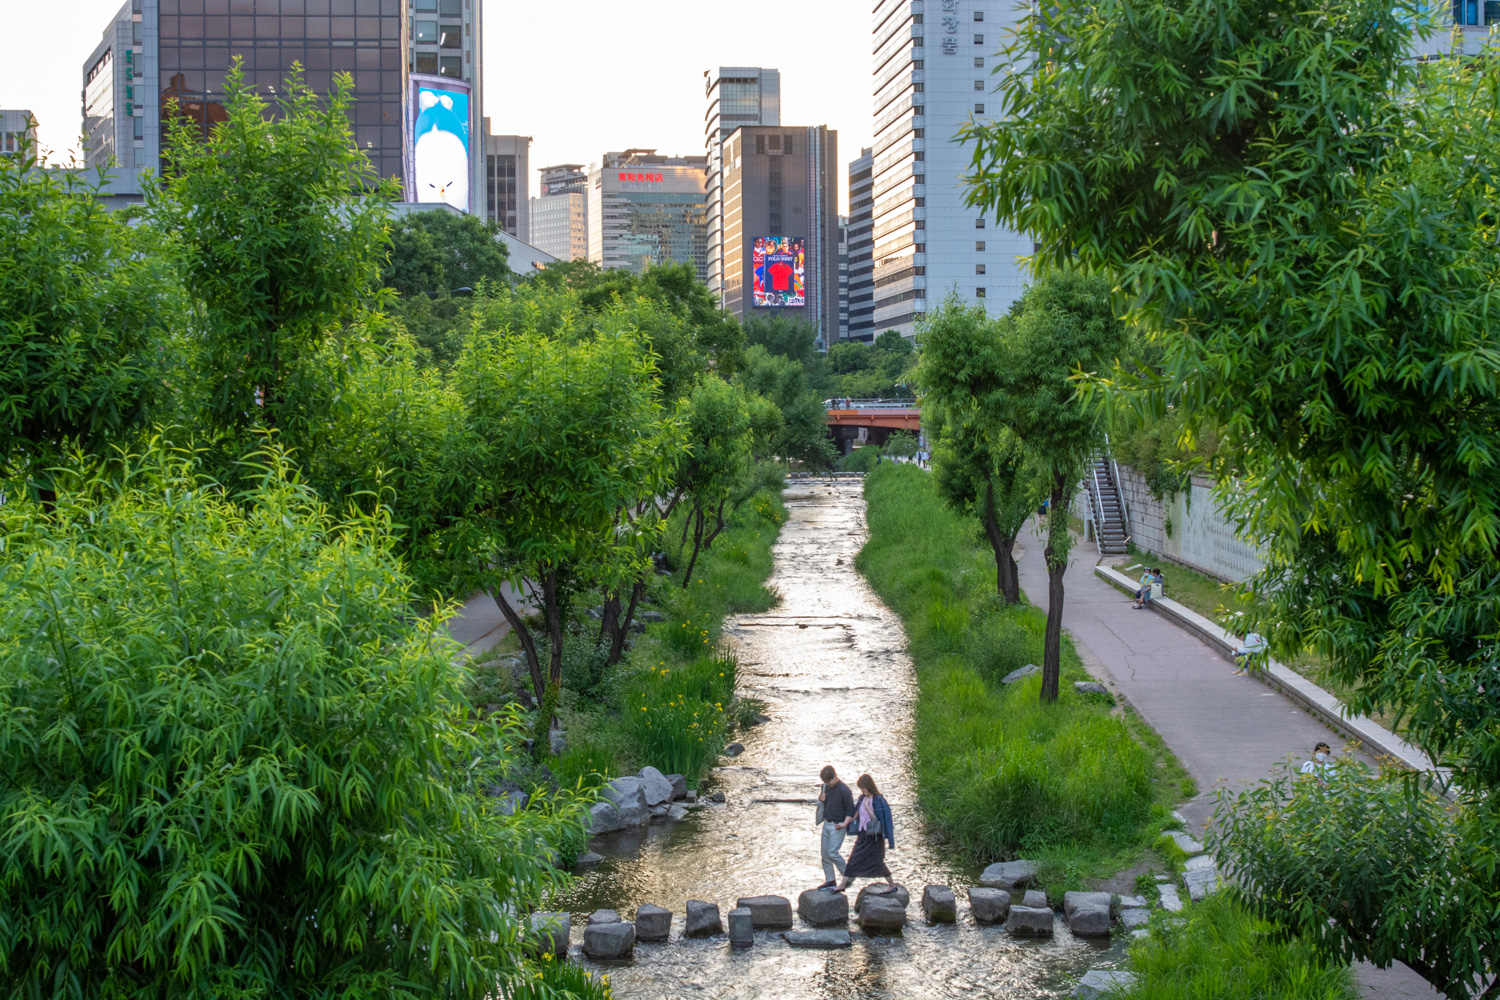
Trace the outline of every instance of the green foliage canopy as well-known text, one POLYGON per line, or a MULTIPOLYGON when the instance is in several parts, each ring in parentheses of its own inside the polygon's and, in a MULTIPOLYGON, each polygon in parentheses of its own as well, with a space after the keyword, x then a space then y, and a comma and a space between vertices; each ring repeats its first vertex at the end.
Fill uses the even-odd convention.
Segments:
POLYGON ((380 273, 380 282, 405 297, 450 292, 463 287, 477 289, 481 282, 502 283, 509 278, 508 249, 496 236, 500 226, 474 216, 442 210, 432 210, 408 214, 391 227, 389 256, 380 273))

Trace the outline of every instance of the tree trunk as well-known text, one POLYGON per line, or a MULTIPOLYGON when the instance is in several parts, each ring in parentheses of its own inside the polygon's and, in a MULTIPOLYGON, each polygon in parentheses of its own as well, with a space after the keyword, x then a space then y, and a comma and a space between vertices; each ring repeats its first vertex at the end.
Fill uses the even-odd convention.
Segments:
POLYGON ((683 580, 683 589, 687 589, 691 581, 692 575, 699 553, 703 537, 704 515, 702 508, 695 506, 689 517, 695 517, 694 548, 683 580))
POLYGON ((1064 474, 1054 477, 1047 516, 1048 522, 1047 542, 1044 553, 1048 574, 1048 607, 1045 634, 1041 702, 1046 703, 1056 702, 1058 696, 1060 669, 1060 641, 1064 599, 1064 581, 1070 540, 1068 536, 1068 479, 1064 474))
POLYGON ((717 509, 716 518, 717 524, 712 533, 705 539, 704 546, 705 551, 711 550, 712 543, 725 528, 724 509, 728 497, 727 493, 722 497, 717 509))
POLYGON ((620 598, 618 590, 611 592, 604 604, 599 634, 596 640, 596 650, 604 645, 606 641, 613 641, 614 635, 617 628, 620 608, 620 598))
POLYGON ((623 654, 623 647, 626 636, 632 623, 639 600, 645 590, 645 579, 640 579, 633 586, 630 599, 623 621, 618 624, 612 643, 607 664, 612 665, 618 663, 623 654))
POLYGON ((694 516, 694 512, 691 508, 685 518, 682 534, 680 538, 677 559, 680 562, 683 549, 685 547, 688 531, 693 522, 694 516))
POLYGON ((984 528, 995 555, 997 578, 997 593, 1009 604, 1018 604, 1020 600, 1018 569, 1013 553, 1017 532, 1012 532, 1007 536, 1000 528, 995 514, 993 481, 987 483, 986 503, 983 521, 984 528))
POLYGON ((492 590, 490 594, 521 643, 527 662, 532 683, 535 699, 540 706, 545 696, 545 681, 541 672, 539 660, 533 637, 516 610, 505 599, 502 588, 497 586, 492 590))
POLYGON ((555 569, 544 574, 542 580, 543 603, 547 630, 551 646, 549 658, 548 678, 551 683, 560 685, 562 656, 562 624, 557 589, 557 573, 555 569))

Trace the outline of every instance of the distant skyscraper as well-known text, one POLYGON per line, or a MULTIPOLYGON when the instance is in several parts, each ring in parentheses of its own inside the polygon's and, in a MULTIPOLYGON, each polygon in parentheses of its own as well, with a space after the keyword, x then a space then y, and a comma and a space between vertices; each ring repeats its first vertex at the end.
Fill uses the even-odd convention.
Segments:
POLYGON ((873 241, 872 212, 873 208, 872 183, 873 157, 871 148, 864 148, 860 157, 850 162, 848 167, 850 212, 848 226, 848 322, 845 337, 869 343, 875 339, 873 297, 874 288, 872 255, 873 241))
POLYGON ((588 258, 588 176, 582 164, 563 164, 540 168, 540 182, 539 195, 530 199, 530 244, 563 261, 583 260, 588 258))
POLYGON ((486 117, 484 142, 485 202, 488 221, 497 222, 502 230, 524 241, 529 241, 529 149, 532 139, 528 136, 489 134, 490 120, 486 117))
POLYGON ((722 184, 723 198, 723 308, 741 319, 779 314, 805 321, 815 327, 822 348, 837 338, 839 329, 837 184, 838 180, 837 132, 822 126, 799 128, 784 126, 749 126, 733 131, 723 144, 722 184))
POLYGON ((29 141, 31 156, 40 158, 36 145, 37 138, 35 120, 31 111, 16 109, 14 110, 0 110, 0 155, 17 155, 29 141))
POLYGON ((965 205, 962 178, 969 169, 970 152, 952 138, 966 121, 987 116, 986 103, 994 103, 996 53, 1024 10, 1011 0, 879 0, 873 17, 874 89, 873 240, 874 330, 893 329, 912 337, 916 323, 952 291, 964 302, 986 301, 991 312, 1003 312, 1021 294, 1024 278, 1018 259, 1033 252, 1030 238, 997 226, 983 211, 965 205))
POLYGON ((848 231, 849 217, 841 215, 838 219, 838 287, 839 319, 838 331, 836 339, 842 340, 847 338, 849 316, 848 303, 848 231))
POLYGON ((705 180, 707 157, 670 157, 657 154, 654 149, 634 149, 607 153, 591 167, 588 197, 588 258, 606 269, 626 268, 637 273, 652 265, 671 263, 690 263, 701 281, 706 275, 708 258, 705 180))
POLYGON ((756 125, 778 126, 780 122, 780 79, 778 70, 755 67, 720 67, 715 70, 704 70, 707 111, 705 115, 705 150, 707 155, 708 259, 707 283, 711 292, 723 302, 723 249, 722 142, 738 127, 756 125))

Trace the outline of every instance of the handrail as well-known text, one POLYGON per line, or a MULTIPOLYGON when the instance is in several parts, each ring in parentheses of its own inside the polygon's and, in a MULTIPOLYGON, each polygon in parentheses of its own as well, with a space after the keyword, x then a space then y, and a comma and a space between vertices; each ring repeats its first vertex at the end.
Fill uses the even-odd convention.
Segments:
POLYGON ((900 400, 878 399, 864 399, 844 398, 840 397, 822 401, 826 410, 881 409, 920 409, 915 399, 900 400))
POLYGON ((1095 509, 1095 545, 1102 551, 1102 535, 1100 530, 1105 523, 1104 512, 1102 504, 1102 489, 1098 477, 1098 468, 1096 463, 1090 463, 1090 474, 1093 488, 1090 492, 1095 509))
POLYGON ((1128 507, 1118 465, 1113 456, 1113 452, 1110 446, 1107 431, 1104 436, 1106 452, 1115 481, 1116 490, 1121 509, 1122 525, 1127 541, 1132 535, 1128 507))

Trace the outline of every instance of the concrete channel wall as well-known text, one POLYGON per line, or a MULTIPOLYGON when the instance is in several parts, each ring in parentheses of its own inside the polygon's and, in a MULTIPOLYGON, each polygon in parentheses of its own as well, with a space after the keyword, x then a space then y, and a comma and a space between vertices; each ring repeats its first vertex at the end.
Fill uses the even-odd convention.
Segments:
POLYGON ((1224 581, 1237 582, 1254 575, 1262 566, 1258 547, 1237 538, 1233 524, 1220 509, 1213 496, 1214 481, 1194 475, 1189 486, 1165 503, 1152 496, 1143 476, 1131 467, 1119 465, 1120 478, 1129 520, 1129 533, 1136 548, 1168 561, 1178 563, 1224 581))

